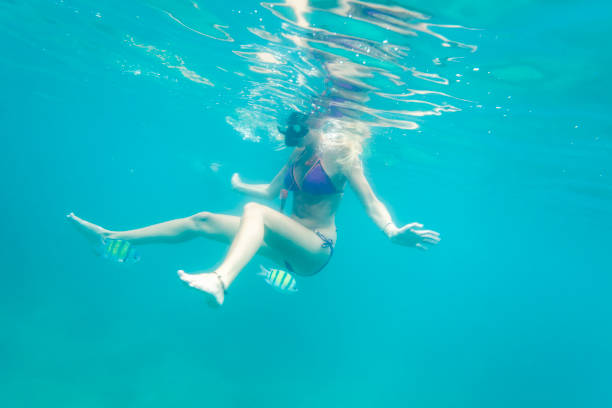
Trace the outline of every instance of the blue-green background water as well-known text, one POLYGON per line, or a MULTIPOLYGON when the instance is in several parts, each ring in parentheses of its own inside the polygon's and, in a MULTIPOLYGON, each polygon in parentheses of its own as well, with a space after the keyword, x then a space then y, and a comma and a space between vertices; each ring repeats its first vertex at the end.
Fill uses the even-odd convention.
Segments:
MULTIPOLYGON (((612 405, 611 239, 612 215, 610 88, 610 4, 602 1, 441 1, 392 3, 430 15, 435 22, 483 29, 462 32, 479 50, 462 54, 462 64, 453 69, 471 81, 470 87, 451 81, 445 92, 476 102, 461 111, 420 119, 418 132, 390 128, 373 136, 365 154, 368 177, 399 223, 418 221, 442 233, 442 243, 427 253, 391 245, 367 217, 353 193, 348 191, 338 215, 339 239, 333 261, 319 276, 301 280, 297 296, 281 296, 256 277, 258 259, 243 271, 220 310, 209 310, 200 293, 185 287, 176 277, 175 269, 209 269, 219 262, 226 249, 218 243, 197 240, 178 246, 141 247, 142 261, 130 267, 110 264, 95 256, 63 217, 70 211, 112 229, 131 228, 207 210, 237 214, 248 199, 231 191, 228 178, 237 170, 249 181, 269 181, 288 155, 269 140, 247 141, 224 119, 245 103, 238 93, 266 77, 232 76, 233 71, 248 72, 246 63, 231 52, 258 41, 245 27, 257 25, 260 17, 275 31, 274 15, 255 2, 199 4, 198 15, 184 11, 196 8, 189 2, 0 1, 1 147, 2 227, 0 305, 0 400, 5 407, 289 407, 604 407, 612 405), (132 44, 150 44, 181 57, 185 65, 215 86, 188 79, 171 63, 132 44), (220 23, 235 42, 221 41, 188 31, 159 10, 181 14, 205 34, 224 38, 212 25, 220 23)), ((437 56, 439 44, 421 47, 421 36, 410 45, 429 61, 437 56)))

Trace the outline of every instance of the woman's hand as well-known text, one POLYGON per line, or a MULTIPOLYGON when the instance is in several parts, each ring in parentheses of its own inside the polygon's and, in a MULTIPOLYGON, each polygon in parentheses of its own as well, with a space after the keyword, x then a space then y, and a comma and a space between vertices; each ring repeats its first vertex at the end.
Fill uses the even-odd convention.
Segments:
POLYGON ((232 188, 238 192, 256 197, 267 199, 273 198, 269 184, 251 184, 243 182, 240 177, 238 173, 234 173, 231 178, 231 184, 232 188))
POLYGON ((429 249, 429 245, 436 245, 440 240, 438 232, 431 230, 421 230, 416 228, 422 228, 424 225, 414 222, 399 228, 391 223, 384 231, 392 242, 403 246, 416 247, 423 250, 429 249))
POLYGON ((234 173, 231 178, 231 182, 232 188, 237 189, 242 182, 240 177, 238 173, 234 173))

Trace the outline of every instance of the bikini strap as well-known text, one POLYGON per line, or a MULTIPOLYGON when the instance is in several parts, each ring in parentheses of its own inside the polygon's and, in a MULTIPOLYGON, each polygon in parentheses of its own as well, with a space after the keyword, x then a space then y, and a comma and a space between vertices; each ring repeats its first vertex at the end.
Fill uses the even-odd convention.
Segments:
POLYGON ((322 248, 330 248, 330 255, 333 254, 334 246, 333 240, 327 237, 319 231, 314 231, 317 235, 323 242, 321 245, 322 248))
POLYGON ((334 251, 334 244, 332 239, 328 238, 318 230, 313 231, 317 234, 317 235, 323 242, 321 245, 322 248, 329 248, 330 250, 329 256, 323 265, 319 270, 319 271, 326 267, 333 255, 334 251))

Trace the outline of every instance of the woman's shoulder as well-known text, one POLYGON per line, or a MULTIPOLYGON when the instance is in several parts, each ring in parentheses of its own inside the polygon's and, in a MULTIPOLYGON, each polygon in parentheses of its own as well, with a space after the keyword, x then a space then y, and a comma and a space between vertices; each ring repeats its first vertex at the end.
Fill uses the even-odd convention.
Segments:
POLYGON ((358 171, 364 167, 360 159, 344 160, 343 161, 344 157, 338 155, 331 153, 333 154, 324 154, 319 157, 325 169, 331 173, 338 174, 342 174, 353 173, 354 171, 358 171))

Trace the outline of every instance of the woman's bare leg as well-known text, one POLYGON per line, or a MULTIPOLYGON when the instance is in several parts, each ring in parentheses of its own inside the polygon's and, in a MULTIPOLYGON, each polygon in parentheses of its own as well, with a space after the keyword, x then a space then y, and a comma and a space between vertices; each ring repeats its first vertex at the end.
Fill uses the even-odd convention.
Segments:
POLYGON ((230 243, 238 230, 240 222, 240 217, 206 212, 200 212, 189 217, 172 220, 142 228, 124 231, 113 231, 106 229, 82 219, 71 213, 67 216, 77 228, 81 232, 91 241, 95 242, 105 238, 127 240, 136 245, 158 243, 180 243, 198 237, 205 237, 226 243, 230 243))
MULTIPOLYGON (((96 244, 105 238, 127 240, 136 245, 143 244, 174 243, 180 243, 198 237, 202 237, 228 244, 232 242, 240 227, 240 217, 236 216, 206 212, 200 212, 188 217, 172 220, 137 229, 124 231, 111 231, 82 219, 71 213, 67 217, 80 232, 86 236, 90 242, 96 244)), ((282 262, 283 256, 264 243, 257 253, 277 263, 282 262)))
POLYGON ((99 242, 100 239, 105 238, 110 231, 106 229, 77 217, 73 212, 67 215, 68 220, 72 222, 70 223, 75 226, 79 232, 83 234, 89 241, 94 242, 99 242))
POLYGON ((321 248, 321 240, 313 232, 294 220, 268 207, 255 203, 246 204, 243 217, 201 212, 189 217, 169 221, 137 229, 125 231, 111 231, 84 220, 71 213, 68 217, 78 229, 94 243, 103 238, 127 240, 134 244, 163 243, 173 243, 182 242, 199 236, 232 244, 223 262, 214 273, 187 274, 183 271, 178 272, 182 279, 192 286, 212 295, 217 304, 223 304, 224 294, 218 275, 227 289, 241 270, 252 258, 257 253, 281 264, 287 259, 297 270, 304 272, 315 271, 329 256, 329 250, 321 248))
POLYGON ((268 207, 255 203, 249 203, 245 207, 236 235, 222 264, 212 273, 188 274, 181 270, 178 271, 179 276, 191 286, 201 290, 213 296, 218 304, 222 304, 224 300, 223 287, 228 288, 239 273, 260 249, 264 245, 270 248, 277 253, 282 254, 283 259, 289 260, 293 266, 297 266, 303 271, 315 270, 329 257, 329 250, 321 247, 321 240, 315 233, 296 221, 268 207))

